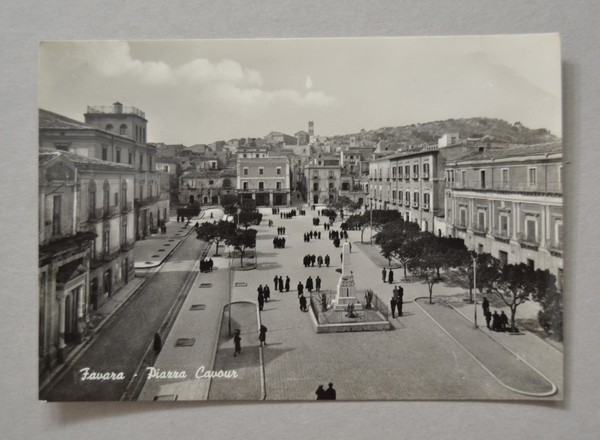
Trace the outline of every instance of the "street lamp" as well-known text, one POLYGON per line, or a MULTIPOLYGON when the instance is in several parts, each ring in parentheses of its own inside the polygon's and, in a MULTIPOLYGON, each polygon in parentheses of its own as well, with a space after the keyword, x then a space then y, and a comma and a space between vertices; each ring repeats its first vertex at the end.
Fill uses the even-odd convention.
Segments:
POLYGON ((372 235, 373 230, 372 223, 372 216, 373 212, 372 208, 372 204, 369 205, 370 211, 370 245, 372 245, 373 237, 373 233, 372 235))
POLYGON ((477 257, 473 257, 473 292, 474 314, 474 328, 476 329, 478 328, 477 319, 477 304, 476 283, 476 275, 477 257))

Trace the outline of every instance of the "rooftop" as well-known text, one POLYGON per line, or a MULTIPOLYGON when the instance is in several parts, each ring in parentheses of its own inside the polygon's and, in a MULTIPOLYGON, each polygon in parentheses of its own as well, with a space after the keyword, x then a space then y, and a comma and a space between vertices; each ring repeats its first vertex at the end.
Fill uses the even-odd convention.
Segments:
POLYGON ((509 145, 504 148, 494 148, 486 149, 483 151, 474 151, 467 154, 454 161, 456 163, 468 161, 491 160, 512 158, 556 154, 562 154, 562 142, 552 142, 550 143, 527 145, 509 145))
POLYGON ((39 154, 39 166, 42 166, 59 157, 64 157, 79 169, 84 170, 129 171, 133 171, 136 169, 131 165, 104 161, 99 159, 91 158, 60 150, 46 149, 40 149, 39 154))

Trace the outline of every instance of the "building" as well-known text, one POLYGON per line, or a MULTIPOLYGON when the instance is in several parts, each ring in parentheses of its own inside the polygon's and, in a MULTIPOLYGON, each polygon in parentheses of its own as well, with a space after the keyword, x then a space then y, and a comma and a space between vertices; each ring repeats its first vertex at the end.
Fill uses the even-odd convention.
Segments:
POLYGON ((41 376, 45 375, 58 363, 62 362, 67 351, 81 343, 88 329, 89 312, 97 309, 117 290, 134 277, 133 245, 134 241, 134 216, 133 203, 135 168, 126 164, 116 164, 55 149, 41 149, 39 156, 39 356, 41 376))
POLYGON ((306 131, 300 130, 302 131, 299 131, 294 135, 296 139, 296 145, 308 145, 309 143, 309 135, 306 131))
POLYGON ((292 145, 297 145, 297 138, 286 134, 274 131, 264 137, 264 141, 268 144, 275 146, 292 145))
POLYGON ((39 138, 40 147, 66 151, 82 156, 120 164, 132 165, 136 171, 134 204, 135 210, 135 238, 143 238, 156 229, 160 221, 168 221, 169 203, 169 194, 161 191, 159 171, 156 170, 156 148, 146 142, 146 133, 147 123, 144 112, 134 107, 124 107, 121 103, 117 102, 111 106, 88 106, 84 123, 44 110, 39 110, 39 138))
MULTIPOLYGON (((240 157, 240 151, 238 151, 237 174, 237 191, 240 202, 245 199, 251 199, 255 200, 257 206, 278 206, 283 205, 288 207, 291 203, 291 194, 290 163, 287 157, 240 157)), ((257 155, 263 154, 261 153, 254 153, 257 155)))
POLYGON ((501 149, 477 151, 461 158, 446 163, 446 188, 445 193, 446 231, 440 231, 446 235, 462 238, 468 248, 491 254, 506 264, 526 263, 534 268, 548 269, 561 280, 563 267, 562 150, 561 142, 537 145, 519 145, 501 149))
POLYGON ((334 202, 338 199, 341 182, 342 169, 340 156, 330 155, 318 155, 305 166, 304 172, 306 181, 307 193, 307 202, 313 204, 325 204, 334 202))
POLYGON ((221 170, 213 170, 193 171, 184 173, 180 178, 180 196, 179 203, 184 204, 191 204, 197 202, 203 205, 218 205, 222 204, 222 196, 226 194, 236 196, 237 192, 235 187, 237 179, 236 169, 223 169, 221 170))

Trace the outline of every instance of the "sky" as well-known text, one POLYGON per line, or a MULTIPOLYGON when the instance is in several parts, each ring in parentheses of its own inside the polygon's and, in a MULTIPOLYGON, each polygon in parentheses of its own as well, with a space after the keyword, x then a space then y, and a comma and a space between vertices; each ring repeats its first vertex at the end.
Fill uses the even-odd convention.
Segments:
POLYGON ((557 34, 450 37, 228 40, 116 41, 46 41, 39 44, 39 107, 82 121, 87 106, 109 105, 117 101, 144 111, 148 120, 148 141, 190 145, 244 137, 263 137, 272 130, 292 135, 301 129, 307 131, 308 120, 315 121, 315 134, 328 136, 453 118, 482 117, 500 118, 512 123, 518 121, 531 128, 545 128, 562 137, 560 40, 557 34))

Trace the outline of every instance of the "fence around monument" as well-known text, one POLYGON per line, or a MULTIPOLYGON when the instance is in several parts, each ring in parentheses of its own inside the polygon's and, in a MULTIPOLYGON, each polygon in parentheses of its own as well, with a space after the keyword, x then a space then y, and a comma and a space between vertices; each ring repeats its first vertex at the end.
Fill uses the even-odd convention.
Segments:
POLYGON ((313 291, 310 295, 310 306, 317 320, 320 325, 329 324, 340 324, 355 323, 378 322, 382 321, 382 319, 387 320, 389 312, 386 304, 374 293, 373 296, 370 309, 366 309, 366 304, 365 291, 357 291, 357 302, 362 305, 362 310, 354 310, 355 317, 350 317, 348 311, 344 310, 334 310, 331 305, 333 299, 335 299, 336 292, 329 290, 323 290, 320 292, 313 291), (325 300, 326 310, 323 309, 322 296, 325 295, 325 300))

